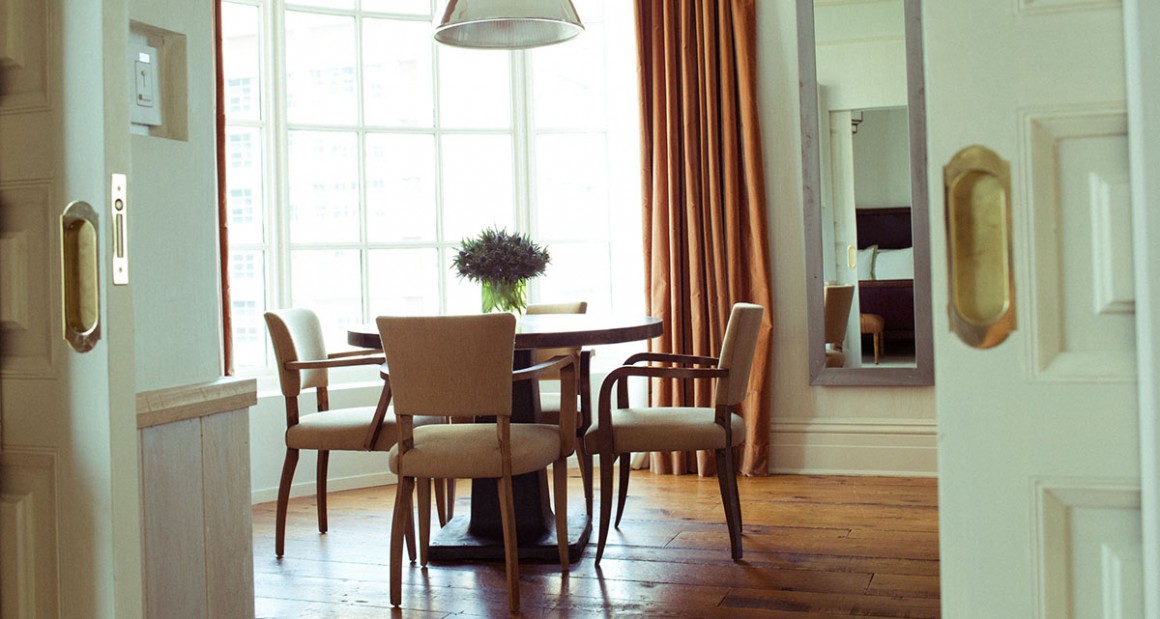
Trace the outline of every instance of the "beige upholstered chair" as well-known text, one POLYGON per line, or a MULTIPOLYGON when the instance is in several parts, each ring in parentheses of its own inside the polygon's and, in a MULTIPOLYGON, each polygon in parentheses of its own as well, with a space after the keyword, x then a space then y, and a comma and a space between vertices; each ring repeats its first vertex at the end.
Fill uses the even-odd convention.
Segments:
POLYGON ((826 367, 843 367, 845 363, 844 345, 854 289, 854 285, 827 285, 824 289, 824 340, 826 348, 826 367))
POLYGON ((290 488, 301 449, 317 450, 317 507, 319 531, 325 534, 327 527, 326 487, 329 452, 333 450, 366 451, 388 451, 395 441, 394 418, 388 414, 389 388, 385 389, 379 405, 329 410, 328 370, 335 367, 383 363, 383 354, 368 354, 367 350, 327 354, 319 320, 313 311, 301 308, 266 311, 265 318, 275 353, 282 392, 285 399, 287 427, 285 438, 287 450, 278 492, 276 519, 276 556, 283 557, 287 506, 290 488), (316 391, 317 412, 303 415, 299 414, 299 395, 312 387, 316 391))
POLYGON ((737 487, 733 448, 745 440, 745 421, 733 411, 746 394, 764 309, 761 305, 738 303, 732 308, 719 358, 665 353, 638 353, 628 358, 624 365, 612 371, 602 384, 599 395, 597 422, 585 435, 588 451, 600 455, 600 521, 596 564, 600 562, 606 543, 611 516, 613 460, 619 455, 622 460, 617 520, 619 524, 627 496, 629 455, 635 452, 711 450, 715 452, 718 477, 734 561, 742 557, 740 504, 737 487), (668 407, 628 408, 627 378, 632 376, 681 379, 709 379, 715 381, 715 407, 668 407), (617 394, 617 409, 612 408, 611 395, 615 387, 617 394), (634 365, 641 361, 666 365, 634 365))
MULTIPOLYGON (((586 512, 591 518, 593 501, 593 475, 592 456, 583 449, 583 435, 591 424, 590 360, 593 353, 590 349, 572 348, 562 349, 538 349, 533 352, 533 363, 540 363, 560 355, 575 354, 579 360, 578 375, 578 410, 577 431, 576 454, 582 478, 585 497, 586 512)), ((528 305, 525 312, 529 315, 544 314, 586 314, 587 302, 572 302, 528 305)), ((536 421, 540 423, 558 424, 561 392, 540 392, 540 414, 536 421)), ((558 379, 558 372, 550 372, 545 375, 544 380, 558 379)))
POLYGON ((497 478, 505 550, 509 605, 514 610, 519 608, 518 561, 511 476, 540 471, 552 463, 558 549, 562 568, 568 570, 567 527, 567 457, 573 451, 576 412, 573 398, 563 398, 559 425, 511 422, 513 380, 538 380, 545 370, 558 370, 566 392, 575 392, 575 362, 571 355, 513 372, 515 316, 505 313, 464 316, 406 317, 378 317, 377 322, 390 371, 397 426, 397 445, 391 450, 390 467, 399 477, 391 539, 390 595, 393 606, 401 603, 401 548, 411 508, 413 490, 418 487, 420 563, 426 566, 429 537, 431 479, 497 478), (495 417, 495 423, 434 424, 413 428, 413 415, 495 417))

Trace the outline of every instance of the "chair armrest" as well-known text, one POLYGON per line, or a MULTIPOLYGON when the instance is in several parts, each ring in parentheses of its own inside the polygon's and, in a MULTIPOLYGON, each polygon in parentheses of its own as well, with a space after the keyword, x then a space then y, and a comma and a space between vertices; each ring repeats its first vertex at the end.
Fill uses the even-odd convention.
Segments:
POLYGON ((368 363, 383 363, 385 359, 384 354, 380 351, 365 349, 354 349, 328 353, 328 359, 333 359, 353 357, 364 357, 368 359, 368 363))
POLYGON ((635 353, 626 359, 623 365, 633 365, 641 361, 671 363, 689 365, 705 365, 714 366, 719 363, 719 359, 715 357, 671 353, 651 352, 635 353))
POLYGON ((378 355, 351 357, 343 357, 330 359, 289 361, 285 363, 285 368, 289 370, 322 369, 363 365, 378 365, 384 363, 384 357, 380 354, 378 355))
POLYGON ((571 355, 559 355, 548 360, 528 367, 513 371, 513 382, 523 381, 536 379, 547 371, 553 369, 560 369, 570 365, 575 365, 575 358, 571 355))
POLYGON ((730 370, 723 368, 702 368, 635 366, 625 365, 617 368, 608 374, 601 386, 598 401, 598 413, 599 430, 598 439, 599 447, 598 452, 611 453, 614 447, 612 442, 611 395, 614 386, 621 385, 617 395, 622 395, 621 404, 625 404, 627 390, 624 379, 634 376, 657 378, 692 379, 717 379, 727 377, 730 370))

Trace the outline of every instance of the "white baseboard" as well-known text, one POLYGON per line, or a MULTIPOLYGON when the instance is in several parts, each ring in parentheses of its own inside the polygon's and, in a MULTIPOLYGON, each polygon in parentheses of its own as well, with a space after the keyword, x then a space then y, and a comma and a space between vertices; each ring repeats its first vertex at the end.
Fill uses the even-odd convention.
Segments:
POLYGON ((932 420, 868 419, 843 418, 839 419, 786 419, 772 423, 771 454, 771 473, 912 476, 937 476, 937 424, 932 420))
MULTIPOLYGON (((394 474, 387 472, 378 472, 328 479, 327 486, 329 492, 396 484, 397 478, 394 474)), ((277 499, 278 487, 251 490, 252 504, 271 502, 277 499)), ((290 494, 291 498, 314 495, 316 491, 316 483, 314 481, 292 484, 290 494)))

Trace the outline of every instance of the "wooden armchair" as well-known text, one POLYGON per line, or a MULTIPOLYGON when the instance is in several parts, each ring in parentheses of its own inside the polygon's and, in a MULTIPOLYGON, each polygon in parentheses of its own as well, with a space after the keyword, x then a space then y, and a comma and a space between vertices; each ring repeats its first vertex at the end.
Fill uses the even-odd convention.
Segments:
POLYGON ((613 370, 601 385, 596 424, 589 429, 585 437, 588 451, 600 455, 600 521, 596 564, 601 560, 607 539, 611 515, 613 461, 619 456, 621 467, 616 525, 620 522, 627 496, 630 455, 635 452, 713 450, 716 456, 717 474, 730 538, 732 559, 742 558, 740 505, 737 487, 733 448, 745 440, 745 421, 733 411, 746 394, 764 308, 755 304, 739 303, 732 308, 719 357, 713 357, 659 353, 640 353, 630 356, 622 366, 613 370), (628 408, 628 377, 713 380, 715 407, 660 407, 628 408), (617 394, 617 408, 613 410, 611 399, 613 388, 617 394), (640 362, 661 363, 666 365, 635 365, 640 362))
MULTIPOLYGON (((329 409, 329 369, 337 367, 384 364, 383 354, 363 351, 326 352, 321 326, 317 315, 309 309, 293 308, 266 312, 264 316, 273 345, 282 392, 285 399, 287 428, 285 434, 286 452, 277 499, 275 547, 277 557, 282 557, 284 552, 286 516, 290 490, 301 449, 317 450, 316 498, 319 532, 327 533, 327 473, 330 450, 360 451, 389 451, 395 440, 394 418, 386 411, 390 398, 389 385, 384 391, 377 406, 329 409), (312 388, 316 391, 317 412, 301 415, 299 408, 299 397, 302 392, 312 388)), ((414 555, 413 540, 410 553, 414 555)))
POLYGON ((518 558, 511 476, 539 471, 552 464, 557 538, 561 567, 568 571, 567 524, 567 458, 573 450, 576 414, 574 398, 563 398, 559 425, 511 422, 513 381, 539 379, 546 371, 558 371, 568 393, 575 391, 576 372, 574 359, 570 354, 513 373, 515 317, 506 313, 461 316, 405 317, 378 317, 377 323, 391 371, 398 440, 390 455, 390 467, 399 477, 391 539, 390 580, 391 604, 401 604, 401 548, 411 508, 413 489, 418 488, 420 564, 426 566, 429 537, 431 479, 492 478, 497 479, 504 543, 510 609, 519 608, 518 558), (436 424, 413 427, 414 415, 495 419, 485 423, 436 424))

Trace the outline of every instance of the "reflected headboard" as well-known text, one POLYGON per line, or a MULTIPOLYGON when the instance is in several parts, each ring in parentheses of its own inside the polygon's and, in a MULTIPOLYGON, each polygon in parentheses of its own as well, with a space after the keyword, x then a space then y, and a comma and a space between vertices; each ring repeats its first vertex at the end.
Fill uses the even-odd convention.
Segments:
POLYGON ((863 249, 877 244, 880 249, 900 249, 912 246, 911 227, 911 211, 909 207, 890 207, 888 208, 863 208, 855 210, 858 248, 863 249))

